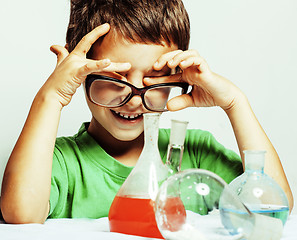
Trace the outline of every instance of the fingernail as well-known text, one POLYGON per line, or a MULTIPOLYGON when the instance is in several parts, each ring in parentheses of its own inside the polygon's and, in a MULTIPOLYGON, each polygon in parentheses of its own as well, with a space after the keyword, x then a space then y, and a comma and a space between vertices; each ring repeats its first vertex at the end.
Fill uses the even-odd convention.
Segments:
POLYGON ((167 63, 170 65, 174 64, 173 63, 173 60, 171 60, 167 63))
POLYGON ((110 63, 110 59, 104 59, 102 60, 103 64, 109 64, 110 63))

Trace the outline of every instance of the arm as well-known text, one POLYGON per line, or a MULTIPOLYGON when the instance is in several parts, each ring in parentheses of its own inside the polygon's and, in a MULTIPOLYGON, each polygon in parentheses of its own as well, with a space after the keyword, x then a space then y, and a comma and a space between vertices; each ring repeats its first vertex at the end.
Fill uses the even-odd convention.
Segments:
MULTIPOLYGON (((283 189, 287 196, 291 211, 293 207, 293 196, 286 177, 280 160, 276 151, 256 118, 245 95, 233 84, 228 80, 212 72, 203 58, 194 50, 183 51, 179 50, 162 55, 154 65, 155 70, 160 70, 166 65, 174 70, 178 65, 182 71, 169 77, 159 78, 159 82, 185 81, 194 87, 190 94, 183 95, 168 102, 168 109, 174 111, 189 107, 204 107, 219 106, 225 111, 231 122, 240 152, 243 161, 243 150, 253 149, 260 150, 266 150, 265 172, 275 180, 283 189)), ((146 84, 156 83, 156 79, 152 79, 146 78, 146 84)))
POLYGON ((51 168, 53 151, 59 120, 61 107, 53 101, 49 99, 40 91, 37 95, 34 100, 24 127, 10 157, 4 173, 2 186, 1 207, 4 219, 8 223, 17 223, 42 222, 46 219, 49 208, 49 199, 51 180, 51 168))
POLYGON ((86 58, 86 54, 97 39, 105 34, 109 31, 109 25, 105 24, 96 28, 84 37, 70 54, 66 49, 60 46, 54 46, 50 49, 57 55, 58 60, 56 68, 37 94, 33 102, 28 116, 22 131, 9 159, 5 171, 2 184, 1 203, 1 208, 4 220, 8 223, 43 223, 48 216, 49 208, 49 202, 51 183, 51 176, 53 153, 55 142, 61 111, 63 107, 69 104, 78 87, 82 84, 88 74, 103 71, 124 71, 130 68, 130 64, 114 64, 107 60, 91 60, 86 58))

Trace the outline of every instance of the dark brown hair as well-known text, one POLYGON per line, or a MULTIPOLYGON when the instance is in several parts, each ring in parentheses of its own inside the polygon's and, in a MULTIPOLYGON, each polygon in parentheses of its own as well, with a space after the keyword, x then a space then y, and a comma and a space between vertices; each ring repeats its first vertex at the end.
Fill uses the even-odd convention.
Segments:
POLYGON ((71 6, 70 19, 67 32, 66 41, 68 45, 68 50, 72 51, 81 39, 85 35, 96 27, 106 22, 111 25, 111 30, 121 35, 126 39, 136 43, 146 43, 161 44, 165 41, 167 45, 176 44, 180 50, 185 50, 189 47, 190 29, 189 17, 181 0, 71 0, 71 6))

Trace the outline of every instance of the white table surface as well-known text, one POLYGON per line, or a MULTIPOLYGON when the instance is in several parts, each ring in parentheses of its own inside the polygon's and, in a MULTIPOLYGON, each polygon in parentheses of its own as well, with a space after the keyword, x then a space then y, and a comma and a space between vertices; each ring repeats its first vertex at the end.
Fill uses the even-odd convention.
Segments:
MULTIPOLYGON (((17 239, 28 240, 26 239, 35 240, 58 240, 62 239, 81 240, 135 240, 143 240, 147 238, 109 232, 108 219, 106 218, 92 220, 88 219, 49 219, 43 224, 24 224, 18 225, 6 224, 0 221, 0 240, 12 240, 17 239)), ((297 240, 297 215, 291 215, 288 220, 284 228, 283 236, 280 240, 297 240)))

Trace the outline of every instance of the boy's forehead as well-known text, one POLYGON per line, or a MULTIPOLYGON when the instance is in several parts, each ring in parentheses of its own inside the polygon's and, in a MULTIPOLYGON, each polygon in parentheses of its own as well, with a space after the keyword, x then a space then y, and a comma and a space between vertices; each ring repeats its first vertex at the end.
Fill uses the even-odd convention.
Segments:
POLYGON ((164 45, 149 43, 150 44, 142 43, 137 43, 118 35, 111 31, 105 36, 94 43, 92 50, 92 58, 97 59, 109 58, 112 61, 121 61, 132 60, 137 57, 139 62, 140 58, 155 61, 163 54, 177 49, 177 45, 169 46, 164 42, 164 45))

